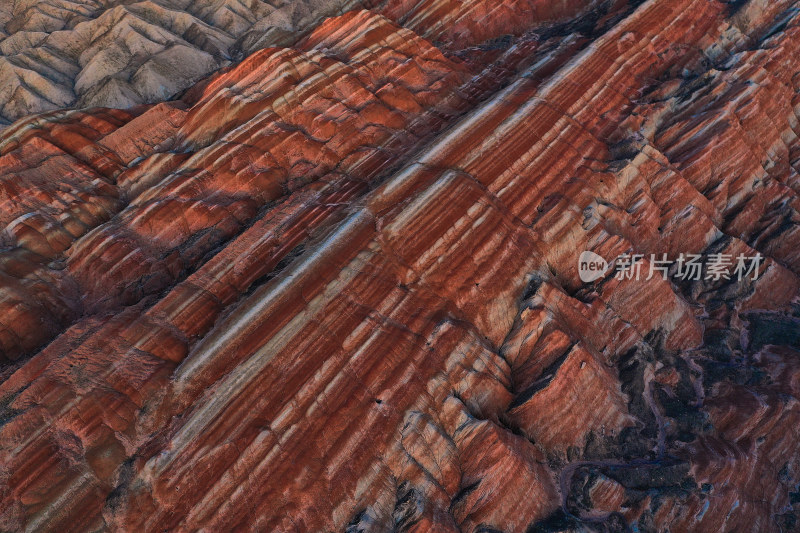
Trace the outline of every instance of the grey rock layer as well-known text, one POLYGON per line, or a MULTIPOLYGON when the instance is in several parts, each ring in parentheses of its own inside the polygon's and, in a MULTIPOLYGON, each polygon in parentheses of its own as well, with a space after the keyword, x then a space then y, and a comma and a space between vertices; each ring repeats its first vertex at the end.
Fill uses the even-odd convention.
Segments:
POLYGON ((169 99, 210 73, 255 50, 273 45, 290 43, 323 18, 349 10, 363 3, 359 0, 153 0, 137 2, 119 0, 0 0, 0 126, 30 114, 68 107, 127 107, 169 99))

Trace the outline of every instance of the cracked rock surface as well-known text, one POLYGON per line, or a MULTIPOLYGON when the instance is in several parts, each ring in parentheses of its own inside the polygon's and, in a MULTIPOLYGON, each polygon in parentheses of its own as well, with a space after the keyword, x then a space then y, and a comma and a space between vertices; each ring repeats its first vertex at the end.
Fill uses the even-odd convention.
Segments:
POLYGON ((0 113, 9 123, 0 137, 0 531, 505 531, 797 531, 800 526, 800 164, 800 5, 793 1, 625 0, 590 1, 388 0, 384 2, 52 1, 0 5, 0 92, 11 90, 0 113), (618 279, 612 270, 590 284, 579 279, 578 257, 585 249, 608 259, 627 254, 666 255, 761 255, 764 259, 752 276, 740 279, 618 279))

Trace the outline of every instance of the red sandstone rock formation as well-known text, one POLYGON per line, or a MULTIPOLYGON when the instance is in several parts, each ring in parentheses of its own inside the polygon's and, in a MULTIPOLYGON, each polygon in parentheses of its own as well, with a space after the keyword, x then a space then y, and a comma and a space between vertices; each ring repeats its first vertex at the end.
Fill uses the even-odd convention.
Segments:
MULTIPOLYGON (((497 2, 374 1, 285 37, 289 46, 264 48, 192 87, 178 100, 124 109, 57 110, 16 121, 0 136, 0 359, 0 530, 420 531, 790 531, 798 528, 800 325, 798 77, 800 14, 791 1, 497 2), (609 259, 623 254, 662 255, 762 254, 760 269, 743 280, 662 278, 618 279, 612 270, 590 284, 579 279, 578 256, 586 249, 609 259)), ((24 41, 30 24, 53 33, 48 8, 14 7, 4 40, 24 41)), ((251 23, 216 13, 220 24, 242 36, 251 23)), ((179 19, 215 11, 197 4, 176 6, 179 19)), ((259 49, 267 42, 252 32, 240 42, 259 49)), ((313 13, 326 13, 332 4, 308 2, 313 13)), ((102 19, 86 6, 85 24, 102 19)))

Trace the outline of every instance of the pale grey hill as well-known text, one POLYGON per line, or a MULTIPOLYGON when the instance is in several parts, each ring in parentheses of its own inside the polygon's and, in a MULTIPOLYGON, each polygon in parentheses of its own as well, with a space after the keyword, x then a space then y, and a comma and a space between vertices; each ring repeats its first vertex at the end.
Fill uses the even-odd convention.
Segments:
POLYGON ((169 99, 211 73, 262 47, 291 44, 322 19, 361 6, 361 0, 126 0, 12 0, 0 3, 0 126, 32 113, 71 107, 126 107, 169 99))

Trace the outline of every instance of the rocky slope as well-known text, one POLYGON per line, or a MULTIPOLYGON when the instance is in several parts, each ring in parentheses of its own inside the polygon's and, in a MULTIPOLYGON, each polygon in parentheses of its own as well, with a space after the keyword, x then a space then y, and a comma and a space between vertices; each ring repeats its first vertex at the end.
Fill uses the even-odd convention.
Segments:
POLYGON ((156 103, 174 96, 209 74, 261 48, 294 43, 323 19, 359 7, 383 6, 391 17, 407 19, 409 28, 429 38, 471 33, 475 37, 492 38, 502 32, 526 30, 530 25, 569 19, 577 9, 586 9, 580 2, 566 2, 554 6, 540 0, 518 2, 503 8, 516 22, 503 29, 511 17, 499 18, 493 12, 496 8, 486 1, 463 2, 444 18, 439 3, 384 0, 145 0, 16 0, 0 9, 0 126, 32 113, 74 107, 100 106, 122 108, 144 103, 156 103))
POLYGON ((359 3, 352 0, 312 0, 269 2, 262 0, 213 0, 198 2, 187 0, 162 0, 134 2, 119 0, 18 0, 0 13, 0 27, 6 30, 0 37, 0 97, 3 103, 0 118, 11 121, 31 113, 76 106, 128 107, 136 104, 157 102, 173 96, 219 68, 230 64, 237 55, 271 44, 293 41, 297 33, 313 25, 323 18, 353 7, 359 3))
MULTIPOLYGON (((297 531, 793 531, 799 527, 800 318, 799 125, 800 11, 794 2, 673 0, 583 2, 392 0, 342 7, 344 14, 325 19, 332 4, 312 4, 281 47, 270 47, 254 5, 202 3, 145 6, 172 18, 125 36, 134 18, 75 52, 90 58, 147 34, 195 17, 208 25, 184 40, 211 57, 206 73, 233 59, 232 50, 260 49, 190 88, 178 100, 120 108, 55 109, 81 99, 74 92, 82 76, 123 80, 145 103, 184 89, 192 76, 130 77, 169 48, 143 48, 117 70, 76 69, 64 82, 72 97, 13 124, 0 135, 0 352, 0 529, 40 531, 122 530, 297 531), (660 277, 619 280, 612 270, 590 284, 579 279, 578 258, 584 249, 608 258, 639 253, 646 273, 651 255, 764 256, 759 268, 743 279, 660 277)), ((6 43, 37 30, 44 40, 16 53, 24 55, 118 14, 124 19, 146 4, 17 3, 5 12, 6 43)))

